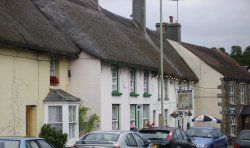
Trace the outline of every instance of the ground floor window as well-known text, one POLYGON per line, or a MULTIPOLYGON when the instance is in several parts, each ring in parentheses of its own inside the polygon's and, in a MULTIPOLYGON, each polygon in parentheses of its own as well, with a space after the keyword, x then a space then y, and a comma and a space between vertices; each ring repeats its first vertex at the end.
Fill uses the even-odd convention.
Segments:
POLYGON ((76 138, 76 128, 77 124, 76 117, 76 106, 71 106, 73 105, 69 106, 69 138, 76 138))
POLYGON ((49 106, 48 109, 48 124, 57 129, 61 131, 63 131, 62 115, 62 106, 49 106))
POLYGON ((136 125, 135 120, 136 122, 136 106, 135 105, 131 105, 130 108, 130 128, 132 125, 132 127, 136 125))
POLYGON ((236 119, 235 121, 235 116, 230 116, 230 134, 232 135, 236 135, 236 121, 235 123, 236 119))
POLYGON ((149 120, 149 105, 148 104, 144 104, 143 107, 143 127, 146 127, 150 124, 152 124, 152 121, 149 120))
POLYGON ((112 129, 115 130, 119 130, 119 105, 117 104, 113 104, 112 107, 112 129))

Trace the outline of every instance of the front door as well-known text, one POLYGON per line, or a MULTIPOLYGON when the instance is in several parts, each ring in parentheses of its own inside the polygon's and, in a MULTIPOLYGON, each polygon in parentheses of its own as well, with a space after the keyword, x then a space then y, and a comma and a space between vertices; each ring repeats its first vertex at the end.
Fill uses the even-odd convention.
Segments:
POLYGON ((33 105, 30 105, 26 106, 26 136, 35 136, 34 129, 33 131, 34 123, 34 112, 35 106, 33 105))

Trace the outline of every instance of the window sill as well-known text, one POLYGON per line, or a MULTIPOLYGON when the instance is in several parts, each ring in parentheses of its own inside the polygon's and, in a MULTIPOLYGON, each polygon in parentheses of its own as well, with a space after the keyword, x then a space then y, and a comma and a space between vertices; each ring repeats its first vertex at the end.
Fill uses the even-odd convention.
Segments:
POLYGON ((134 97, 138 97, 140 95, 134 92, 132 92, 131 91, 130 96, 134 97))
POLYGON ((149 97, 153 95, 146 92, 143 94, 143 97, 149 97))
POLYGON ((112 91, 112 96, 121 96, 123 94, 120 92, 116 91, 112 91))

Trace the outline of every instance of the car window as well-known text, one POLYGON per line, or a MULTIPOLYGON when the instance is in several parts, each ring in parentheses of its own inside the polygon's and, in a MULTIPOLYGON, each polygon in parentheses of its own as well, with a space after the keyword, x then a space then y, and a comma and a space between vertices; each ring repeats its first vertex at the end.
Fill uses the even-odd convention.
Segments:
POLYGON ((188 140, 189 139, 187 133, 186 135, 186 131, 185 133, 184 131, 180 129, 182 135, 184 139, 184 140, 188 140))
POLYGON ((223 135, 219 129, 216 129, 217 132, 220 138, 222 135, 223 135))
POLYGON ((212 133, 214 138, 217 137, 219 137, 219 135, 217 131, 215 130, 214 129, 212 133))
POLYGON ((37 141, 42 148, 53 148, 51 145, 44 140, 37 140, 37 141))
POLYGON ((37 144, 36 141, 32 140, 28 140, 27 142, 26 140, 26 146, 30 148, 39 148, 38 142, 37 144))
POLYGON ((192 137, 196 137, 211 138, 212 136, 212 130, 211 129, 201 128, 190 128, 187 132, 188 136, 192 137))
POLYGON ((168 135, 170 131, 162 130, 141 130, 140 132, 139 130, 139 135, 144 139, 148 139, 152 138, 157 139, 166 139, 166 138, 168 135))
POLYGON ((175 132, 174 140, 183 140, 182 134, 181 133, 179 129, 176 129, 175 132))
POLYGON ((133 135, 135 138, 137 142, 139 147, 145 147, 146 145, 145 141, 139 136, 137 134, 133 134, 133 135))
POLYGON ((108 141, 117 142, 119 138, 119 134, 109 133, 93 133, 89 134, 85 136, 80 140, 84 141, 108 141))
POLYGON ((126 137, 126 142, 127 146, 137 146, 137 144, 132 134, 128 134, 126 137))
POLYGON ((241 140, 250 140, 250 131, 244 131, 240 133, 239 138, 241 140))
POLYGON ((3 148, 1 147, 6 148, 19 148, 20 142, 19 140, 0 140, 0 148, 3 148))

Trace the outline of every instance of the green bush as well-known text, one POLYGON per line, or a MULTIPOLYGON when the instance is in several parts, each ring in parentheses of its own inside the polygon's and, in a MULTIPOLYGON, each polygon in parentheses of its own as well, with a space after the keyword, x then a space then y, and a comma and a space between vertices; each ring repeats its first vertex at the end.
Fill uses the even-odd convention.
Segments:
POLYGON ((41 137, 45 139, 50 143, 56 148, 63 148, 65 143, 66 143, 68 135, 66 133, 62 133, 62 131, 60 131, 55 128, 50 126, 51 125, 46 124, 45 123, 41 129, 41 134, 40 132, 39 137, 41 137))

